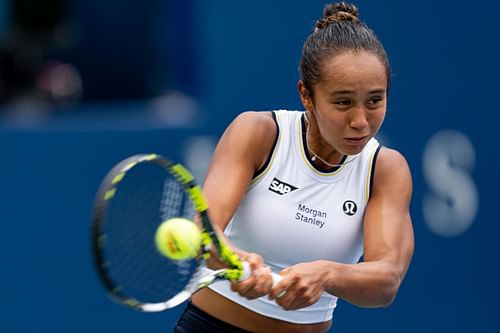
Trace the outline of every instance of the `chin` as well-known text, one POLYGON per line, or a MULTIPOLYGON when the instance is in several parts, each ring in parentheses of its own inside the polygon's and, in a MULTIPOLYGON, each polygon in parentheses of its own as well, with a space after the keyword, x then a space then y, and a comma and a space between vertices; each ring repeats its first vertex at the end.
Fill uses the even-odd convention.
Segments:
POLYGON ((344 147, 344 148, 342 152, 343 155, 355 155, 359 154, 363 150, 366 145, 362 145, 364 146, 360 146, 344 147))

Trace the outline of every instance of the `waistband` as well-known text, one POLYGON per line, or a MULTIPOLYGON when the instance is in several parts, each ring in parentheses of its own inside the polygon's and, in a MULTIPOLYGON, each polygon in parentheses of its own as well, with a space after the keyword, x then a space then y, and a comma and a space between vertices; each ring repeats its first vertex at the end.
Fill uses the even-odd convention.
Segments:
POLYGON ((251 332, 232 325, 225 322, 206 313, 189 302, 173 330, 174 333, 196 333, 203 332, 226 333, 251 333, 251 332))

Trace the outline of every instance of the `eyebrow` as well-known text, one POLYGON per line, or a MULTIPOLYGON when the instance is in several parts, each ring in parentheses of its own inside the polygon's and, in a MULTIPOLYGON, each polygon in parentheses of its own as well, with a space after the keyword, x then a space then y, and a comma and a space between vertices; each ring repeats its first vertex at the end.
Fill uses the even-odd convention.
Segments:
MULTIPOLYGON (((331 93, 330 96, 343 95, 350 95, 354 94, 354 91, 350 90, 339 90, 331 93)), ((384 94, 386 93, 386 89, 381 88, 379 89, 375 89, 369 92, 368 94, 384 94)))
POLYGON ((380 88, 381 89, 376 89, 369 92, 369 94, 384 94, 388 91, 386 89, 380 88))

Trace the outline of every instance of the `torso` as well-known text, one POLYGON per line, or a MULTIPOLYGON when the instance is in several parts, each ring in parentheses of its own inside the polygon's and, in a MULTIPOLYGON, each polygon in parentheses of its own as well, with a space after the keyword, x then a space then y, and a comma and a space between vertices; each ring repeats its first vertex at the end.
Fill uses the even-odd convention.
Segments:
POLYGON ((292 323, 264 316, 250 310, 230 300, 207 288, 200 290, 192 296, 192 300, 193 304, 205 312, 223 321, 251 332, 260 333, 270 332, 275 333, 318 333, 327 331, 331 326, 331 320, 325 322, 309 324, 300 324, 292 323))
MULTIPOLYGON (((346 263, 356 263, 362 254, 363 242, 362 230, 364 210, 368 201, 372 164, 379 146, 375 140, 368 145, 368 149, 353 161, 337 169, 326 172, 316 169, 305 153, 307 148, 302 139, 304 125, 301 112, 285 112, 279 112, 279 137, 268 164, 253 180, 233 219, 226 228, 225 233, 233 244, 244 251, 262 254, 267 264, 277 273, 282 269, 297 263, 322 259, 346 263), (351 203, 357 207, 353 213, 351 203)), ((325 293, 317 303, 305 310, 286 311, 273 302, 263 298, 251 302, 230 291, 226 281, 197 292, 192 298, 193 304, 207 313, 226 322, 253 332, 323 332, 329 329, 337 298, 325 293)))

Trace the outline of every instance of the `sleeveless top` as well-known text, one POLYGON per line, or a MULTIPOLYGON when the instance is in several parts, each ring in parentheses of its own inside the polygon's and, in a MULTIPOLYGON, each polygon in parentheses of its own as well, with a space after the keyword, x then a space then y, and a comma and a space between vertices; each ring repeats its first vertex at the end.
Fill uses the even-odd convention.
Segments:
MULTIPOLYGON (((380 148, 378 141, 373 137, 359 154, 347 157, 342 165, 328 172, 323 172, 316 169, 306 154, 304 112, 279 110, 272 112, 278 127, 278 137, 266 165, 253 179, 237 211, 224 231, 227 236, 236 247, 248 252, 254 252, 263 256, 265 263, 276 273, 294 264, 319 260, 328 260, 348 264, 357 263, 362 255, 363 249, 363 221, 364 211, 369 197, 376 157, 380 148)), ((250 310, 266 316, 294 323, 316 323, 331 320, 337 301, 337 297, 324 292, 319 301, 308 307, 292 311, 286 311, 265 296, 254 300, 249 300, 230 290, 229 282, 220 281, 208 286, 214 291, 250 310)))

